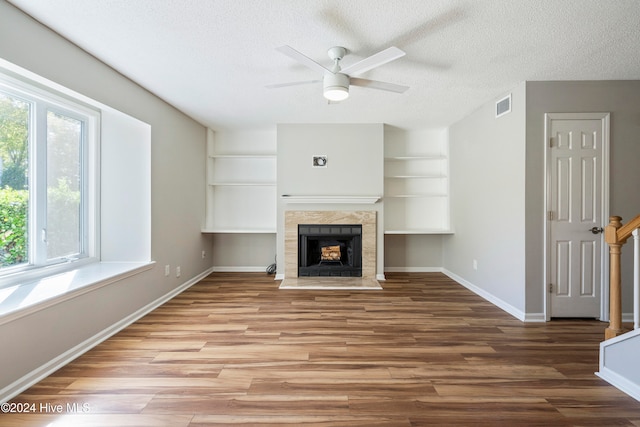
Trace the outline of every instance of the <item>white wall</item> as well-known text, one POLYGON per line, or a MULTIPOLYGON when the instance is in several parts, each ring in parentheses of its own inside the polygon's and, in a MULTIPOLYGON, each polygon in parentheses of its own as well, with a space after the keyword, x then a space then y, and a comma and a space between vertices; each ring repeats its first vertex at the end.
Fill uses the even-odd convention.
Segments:
MULTIPOLYGON (((610 191, 610 215, 621 215, 625 222, 640 213, 640 198, 634 196, 640 177, 640 169, 635 165, 640 157, 640 124, 637 113, 640 109, 640 81, 583 81, 579 82, 526 82, 513 90, 512 113, 498 119, 494 118, 494 100, 450 128, 450 154, 452 205, 452 222, 456 234, 443 237, 443 267, 461 279, 477 287, 478 291, 507 304, 524 318, 543 320, 546 282, 544 275, 544 114, 551 112, 611 112, 610 191), (473 259, 477 259, 478 269, 473 269, 473 259)), ((630 313, 632 269, 631 248, 623 247, 623 313, 630 313)))
POLYGON ((499 118, 495 118, 495 101, 489 102, 466 118, 450 127, 450 149, 451 201, 452 223, 456 233, 443 237, 443 267, 465 282, 475 286, 480 293, 490 295, 494 301, 509 309, 511 313, 523 318, 525 310, 525 124, 525 85, 523 84, 512 90, 512 112, 499 118), (475 259, 477 263, 477 270, 472 266, 475 259))
MULTIPOLYGON (((204 211, 206 130, 202 126, 49 30, 4 1, 0 1, 0 57, 57 83, 128 114, 151 126, 151 162, 150 166, 151 204, 151 226, 150 235, 151 257, 156 263, 152 269, 112 283, 64 302, 0 325, 0 341, 4 344, 0 356, 0 390, 103 331, 209 269, 212 258, 201 259, 201 250, 211 251, 211 238, 200 233, 204 211), (164 277, 164 264, 172 265, 172 275, 164 277), (178 279, 173 273, 176 265, 181 265, 182 275, 178 279)), ((123 202, 119 209, 125 212, 129 207, 123 202)), ((102 235, 103 241, 114 236, 102 235)), ((120 156, 128 156, 124 150, 120 156)))
POLYGON ((150 199, 151 161, 150 157, 151 147, 151 126, 115 110, 103 108, 101 114, 100 163, 100 204, 101 208, 100 223, 101 235, 106 237, 100 240, 100 257, 103 262, 132 261, 151 261, 151 224, 150 199), (121 209, 123 204, 130 209, 121 209), (121 156, 124 151, 127 155, 121 156))
MULTIPOLYGON (((384 133, 382 124, 282 124, 277 127, 277 144, 278 158, 277 189, 278 195, 309 196, 382 196, 384 191, 384 133), (312 168, 312 159, 314 155, 328 155, 328 164, 326 168, 312 168)), ((384 221, 381 201, 373 205, 346 204, 342 205, 311 204, 307 205, 287 205, 286 198, 278 198, 278 231, 277 254, 278 260, 284 261, 284 210, 375 210, 377 214, 377 274, 384 274, 384 221)), ((284 274, 284 262, 278 262, 278 274, 284 274)))
POLYGON ((278 178, 278 190, 279 194, 298 195, 376 195, 381 196, 384 190, 383 183, 383 124, 282 124, 277 126, 278 178), (312 159, 313 155, 328 155, 328 164, 326 168, 312 168, 312 159))
POLYGON ((215 271, 234 272, 265 272, 268 266, 276 262, 276 237, 275 233, 220 233, 213 235, 213 263, 215 271))
POLYGON ((384 265, 386 272, 411 272, 440 271, 442 267, 442 245, 443 235, 431 234, 428 235, 414 234, 405 235, 401 234, 387 234, 385 238, 384 265))

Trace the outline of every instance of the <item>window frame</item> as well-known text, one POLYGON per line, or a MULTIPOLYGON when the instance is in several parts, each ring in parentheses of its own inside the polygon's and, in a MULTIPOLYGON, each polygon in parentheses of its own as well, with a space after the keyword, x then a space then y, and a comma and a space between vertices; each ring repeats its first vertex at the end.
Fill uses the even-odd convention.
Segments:
MULTIPOLYGON (((41 85, 37 82, 0 67, 0 91, 31 104, 29 115, 29 187, 30 197, 28 234, 30 241, 28 249, 29 263, 0 269, 0 289, 27 281, 37 280, 74 269, 84 265, 100 261, 99 242, 100 222, 99 218, 100 206, 100 137, 101 111, 80 100, 41 85), (47 114, 51 112, 82 121, 82 141, 80 150, 81 196, 80 257, 64 257, 48 260, 44 259, 36 246, 41 245, 42 211, 46 219, 46 167, 42 170, 42 152, 46 154, 47 124, 47 114), (36 179, 37 173, 44 174, 45 179, 36 179), (36 167, 31 166, 35 158, 36 167)), ((44 161, 46 166, 46 155, 44 161)))

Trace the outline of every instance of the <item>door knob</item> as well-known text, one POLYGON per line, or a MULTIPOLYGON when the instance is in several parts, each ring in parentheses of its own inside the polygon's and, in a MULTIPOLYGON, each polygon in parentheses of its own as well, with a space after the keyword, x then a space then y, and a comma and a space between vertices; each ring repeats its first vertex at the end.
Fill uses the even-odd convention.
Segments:
POLYGON ((590 231, 594 234, 598 234, 603 232, 605 230, 601 227, 594 226, 588 231, 590 231))

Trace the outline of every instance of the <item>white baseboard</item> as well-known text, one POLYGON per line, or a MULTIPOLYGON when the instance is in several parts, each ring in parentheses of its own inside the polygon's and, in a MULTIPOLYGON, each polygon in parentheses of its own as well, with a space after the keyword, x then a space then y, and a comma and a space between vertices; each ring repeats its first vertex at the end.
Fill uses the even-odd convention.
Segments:
POLYGON ((215 266, 211 268, 213 272, 266 272, 267 266, 215 266))
POLYGON ((527 315, 523 312, 514 307, 508 303, 498 298, 464 279, 445 269, 443 269, 443 273, 474 293, 488 301, 519 320, 523 321, 523 322, 527 320, 527 315))
POLYGON ((545 313, 526 313, 525 312, 524 317, 525 315, 524 322, 531 323, 539 322, 543 323, 547 321, 545 313))
POLYGON ((385 267, 384 271, 387 272, 413 273, 432 272, 441 272, 443 271, 442 267, 385 267))
POLYGON ((214 270, 211 268, 202 273, 157 299, 77 345, 37 368, 0 390, 0 402, 6 402, 72 361, 152 311, 182 292, 209 275, 214 270))
POLYGON ((601 367, 599 372, 596 372, 595 375, 606 381, 623 392, 627 394, 638 401, 640 401, 640 386, 636 384, 621 376, 615 372, 605 367, 601 367))

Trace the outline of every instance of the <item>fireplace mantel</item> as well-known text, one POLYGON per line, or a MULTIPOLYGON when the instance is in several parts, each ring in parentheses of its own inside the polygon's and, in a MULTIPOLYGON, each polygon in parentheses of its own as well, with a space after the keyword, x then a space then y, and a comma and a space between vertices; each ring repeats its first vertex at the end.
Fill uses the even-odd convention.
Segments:
POLYGON ((328 195, 324 196, 320 195, 281 195, 282 199, 287 203, 292 204, 364 204, 376 204, 381 198, 381 196, 363 196, 341 195, 328 195))

